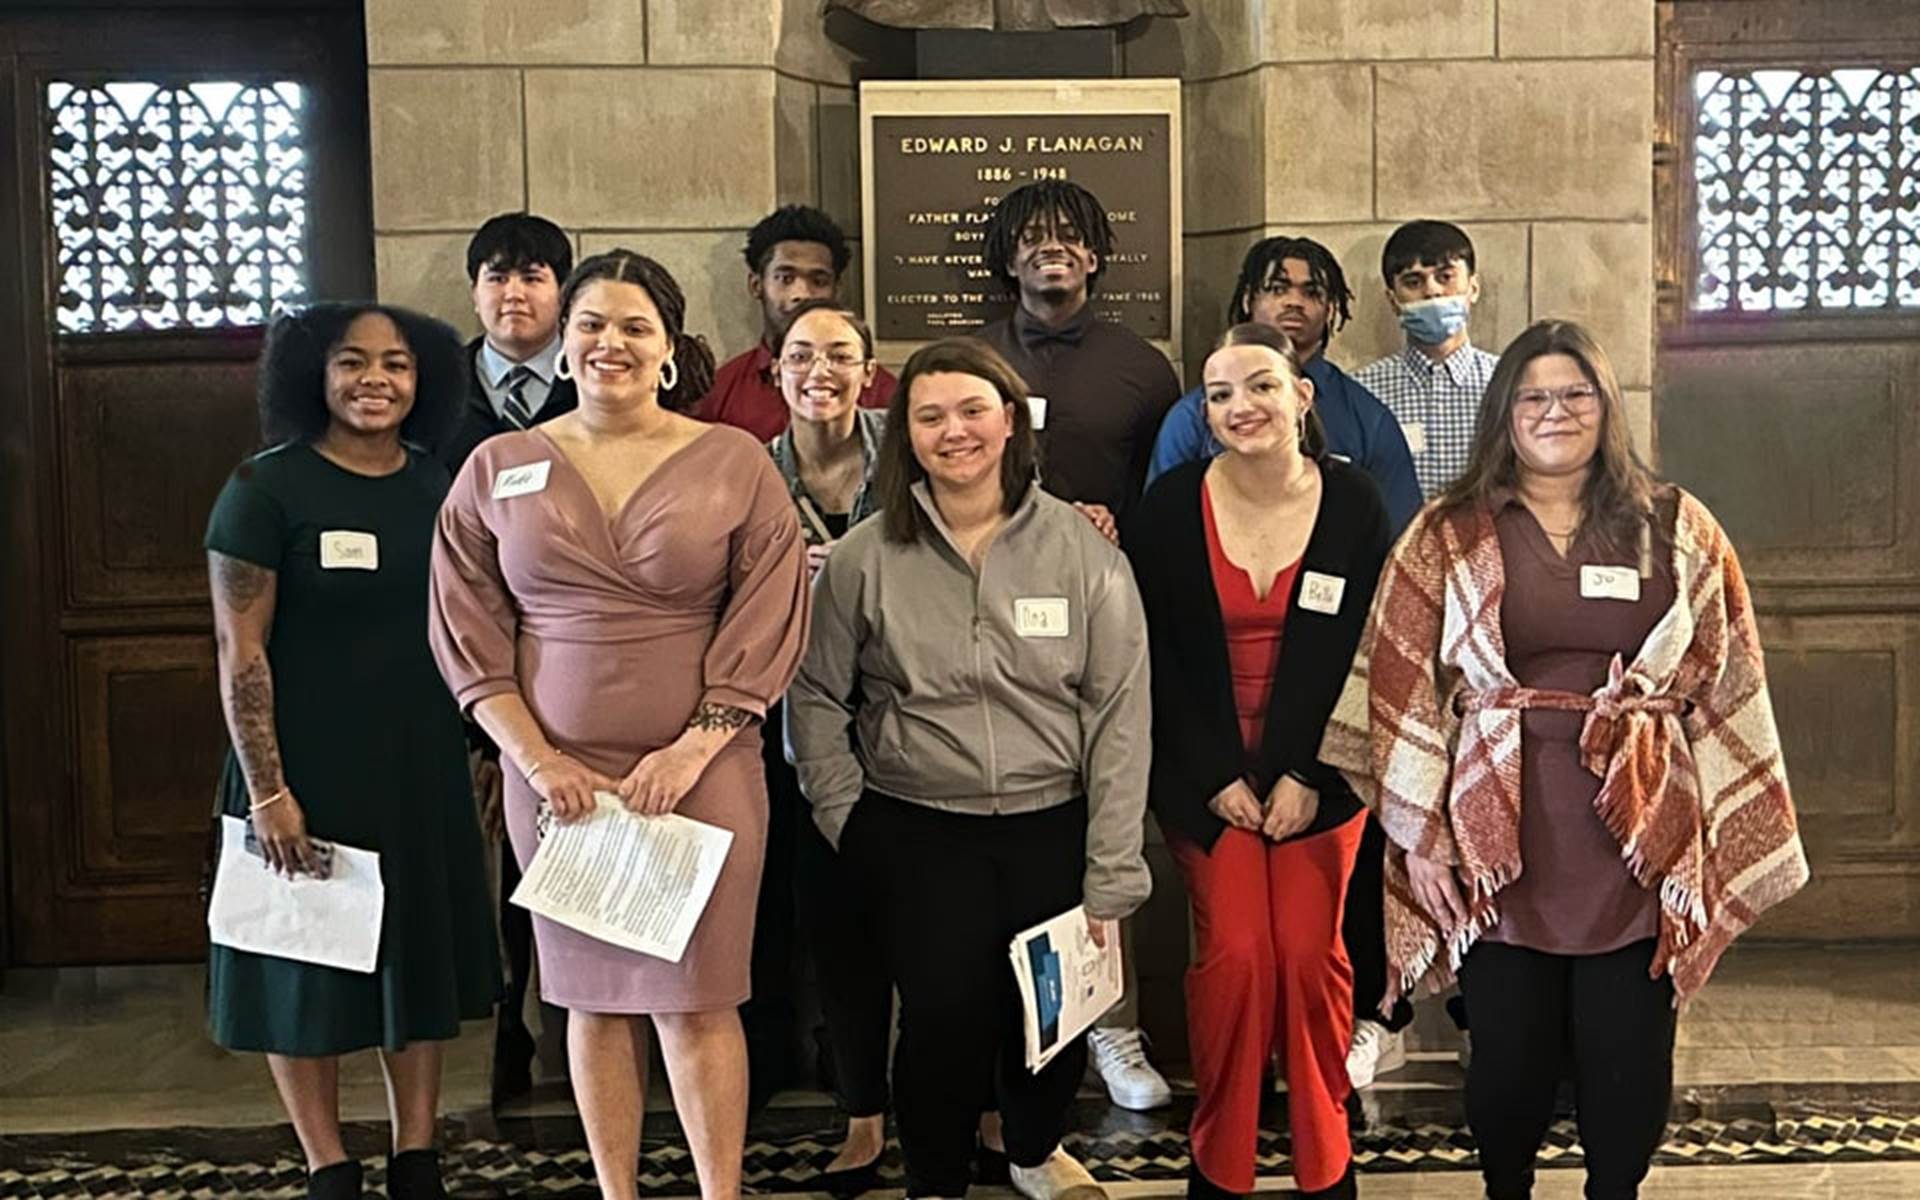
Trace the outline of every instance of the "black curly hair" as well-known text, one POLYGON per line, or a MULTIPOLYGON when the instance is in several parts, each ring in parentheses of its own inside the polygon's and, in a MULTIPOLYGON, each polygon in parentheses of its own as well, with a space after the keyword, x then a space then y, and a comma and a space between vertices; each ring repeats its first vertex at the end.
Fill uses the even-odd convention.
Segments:
POLYGON ((828 249, 836 277, 844 275, 850 260, 850 252, 844 233, 832 217, 818 208, 797 204, 780 207, 757 223, 750 231, 742 254, 753 275, 763 275, 777 245, 782 242, 807 242, 823 245, 828 249))
POLYGON ((997 281, 1010 275, 1024 229, 1037 220, 1052 226, 1067 224, 1077 231, 1084 245, 1097 256, 1097 266, 1088 276, 1088 291, 1093 291, 1098 276, 1104 271, 1115 244, 1115 234, 1100 200, 1085 188, 1067 181, 1047 180, 1026 184, 1005 195, 994 209, 985 232, 983 252, 987 268, 997 281))
POLYGON ((639 286, 652 300, 660 315, 678 374, 673 389, 661 388, 658 402, 670 411, 690 411, 712 388, 715 366, 714 354, 703 337, 685 332, 686 298, 670 272, 656 260, 624 247, 583 259, 567 278, 560 295, 559 318, 563 336, 571 308, 583 287, 593 282, 607 280, 639 286))
POLYGON ((416 386, 413 407, 400 426, 401 439, 426 452, 438 449, 457 421, 469 387, 470 362, 457 332, 441 321, 407 309, 370 302, 320 302, 279 315, 270 326, 258 368, 258 405, 263 438, 270 446, 292 441, 311 442, 324 435, 332 419, 326 400, 326 362, 355 319, 367 313, 381 313, 394 323, 415 359, 416 386))
POLYGON ((1264 239, 1250 248, 1245 256, 1229 308, 1229 321, 1234 324, 1252 321, 1253 299, 1288 257, 1306 262, 1311 282, 1320 289, 1330 308, 1329 319, 1322 336, 1321 350, 1329 343, 1333 335, 1349 321, 1353 292, 1336 257, 1321 243, 1305 237, 1276 236, 1264 239))

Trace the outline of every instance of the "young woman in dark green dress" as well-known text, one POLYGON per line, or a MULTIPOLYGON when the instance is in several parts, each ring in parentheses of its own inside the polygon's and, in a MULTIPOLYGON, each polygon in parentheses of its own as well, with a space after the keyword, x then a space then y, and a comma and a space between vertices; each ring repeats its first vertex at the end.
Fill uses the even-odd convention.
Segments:
POLYGON ((215 504, 207 535, 223 704, 232 746, 221 783, 224 812, 249 819, 267 861, 287 873, 314 869, 312 837, 379 852, 386 897, 377 968, 366 974, 218 947, 210 949, 209 1021, 214 1040, 229 1050, 263 1052, 307 1157, 310 1197, 360 1197, 361 1169, 342 1146, 338 1112, 339 1055, 377 1048, 388 1082, 394 1131, 387 1189, 393 1200, 443 1196, 434 1142, 443 1041, 458 1035, 460 1020, 487 1017, 499 991, 499 971, 479 832, 458 712, 434 664, 426 641, 429 554, 434 522, 450 478, 428 451, 457 412, 466 388, 460 342, 447 326, 409 312, 378 306, 324 304, 276 321, 259 372, 263 434, 274 446, 237 467, 215 504))

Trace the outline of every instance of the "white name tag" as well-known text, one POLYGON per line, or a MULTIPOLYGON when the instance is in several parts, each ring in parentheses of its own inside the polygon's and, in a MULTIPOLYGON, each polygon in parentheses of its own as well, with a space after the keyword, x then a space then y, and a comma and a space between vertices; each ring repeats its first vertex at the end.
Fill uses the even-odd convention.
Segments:
POLYGON ((1407 421, 1400 424, 1411 454, 1416 455, 1424 454, 1427 448, 1426 432, 1422 421, 1407 421))
POLYGON ((535 463, 503 469, 497 475, 492 491, 492 499, 504 499, 542 491, 546 487, 551 466, 551 459, 535 463))
POLYGON ((1597 566, 1588 565, 1581 568, 1581 597, 1587 599, 1609 599, 1636 603, 1640 597, 1640 575, 1634 568, 1597 566))
POLYGON ((1303 609, 1327 615, 1337 615, 1343 598, 1346 581, 1342 578, 1307 570, 1302 579, 1299 603, 1303 609))
POLYGON ((1015 628, 1019 636, 1030 638, 1066 638, 1069 634, 1069 607, 1067 598, 1018 598, 1015 602, 1015 628))
POLYGON ((358 531, 335 531, 322 531, 319 541, 319 558, 322 569, 353 569, 378 570, 378 554, 377 539, 374 534, 358 531))
POLYGON ((1047 398, 1042 396, 1028 396, 1027 405, 1032 428, 1036 430, 1043 430, 1046 426, 1048 403, 1047 398))

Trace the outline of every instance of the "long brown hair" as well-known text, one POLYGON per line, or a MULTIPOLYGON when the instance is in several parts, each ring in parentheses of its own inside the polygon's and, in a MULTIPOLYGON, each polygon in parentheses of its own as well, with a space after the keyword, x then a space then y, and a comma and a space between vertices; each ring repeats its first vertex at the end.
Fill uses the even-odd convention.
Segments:
POLYGON ((712 388, 716 359, 704 338, 685 331, 686 299, 673 275, 654 259, 623 247, 584 259, 570 273, 561 290, 559 319, 563 330, 573 304, 584 287, 595 281, 606 280, 637 285, 648 295, 659 312, 676 370, 675 387, 659 389, 658 402, 662 407, 675 412, 689 412, 712 388))
MULTIPOLYGON (((1264 347, 1280 355, 1285 361, 1291 378, 1296 384, 1305 378, 1303 367, 1289 338, 1282 332, 1264 324, 1248 321, 1230 327, 1216 342, 1213 353, 1229 347, 1247 345, 1264 347)), ((1328 439, 1316 405, 1308 407, 1301 420, 1300 451, 1304 456, 1317 462, 1323 460, 1328 451, 1328 439)), ((1205 401, 1203 388, 1203 415, 1205 401)))
POLYGON ((920 535, 920 517, 910 488, 928 475, 913 453, 908 416, 913 385, 922 376, 947 373, 971 375, 989 381, 1011 413, 1012 433, 999 464, 1003 512, 1010 514, 1016 510, 1037 478, 1038 448, 1027 403, 1029 390, 1015 369, 987 343, 970 337, 941 339, 923 346, 907 360, 889 405, 887 427, 879 453, 874 482, 886 539, 897 543, 914 543, 920 535))
POLYGON ((1604 350, 1584 327, 1571 321, 1549 319, 1533 323, 1504 349, 1480 403, 1474 442, 1467 466, 1438 500, 1443 512, 1488 501, 1496 489, 1517 487, 1519 464, 1512 436, 1512 410, 1519 382, 1529 363, 1540 357, 1559 354, 1573 358, 1599 394, 1600 440, 1582 492, 1581 531, 1593 531, 1607 551, 1625 554, 1637 547, 1651 513, 1655 478, 1634 450, 1617 377, 1604 350))

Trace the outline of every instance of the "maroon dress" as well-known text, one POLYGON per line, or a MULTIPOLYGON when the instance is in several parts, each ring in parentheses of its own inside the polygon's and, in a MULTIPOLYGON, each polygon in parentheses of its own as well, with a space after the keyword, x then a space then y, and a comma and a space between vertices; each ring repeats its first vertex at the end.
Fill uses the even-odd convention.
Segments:
MULTIPOLYGON (((615 779, 627 774, 642 756, 675 740, 702 701, 731 705, 760 715, 787 688, 804 646, 809 605, 802 539, 787 489, 759 442, 735 429, 715 426, 660 464, 611 519, 560 448, 537 428, 490 438, 466 462, 440 514, 432 561, 431 642, 443 674, 463 711, 489 696, 518 691, 554 747, 615 779), (544 486, 496 498, 501 472, 547 464, 544 486)), ((736 836, 709 904, 679 964, 627 950, 534 916, 542 997, 565 1008, 604 1013, 687 1012, 731 1008, 749 997, 749 958, 767 818, 758 723, 743 729, 711 763, 675 811, 731 830, 736 836)), ((503 763, 508 834, 523 868, 536 849, 536 794, 511 763, 503 763)))

